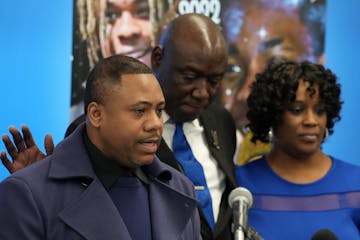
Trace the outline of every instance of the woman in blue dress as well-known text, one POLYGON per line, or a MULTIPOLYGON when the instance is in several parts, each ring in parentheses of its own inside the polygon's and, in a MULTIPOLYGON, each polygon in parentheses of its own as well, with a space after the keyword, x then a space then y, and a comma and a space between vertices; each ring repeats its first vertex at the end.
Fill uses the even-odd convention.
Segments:
POLYGON ((253 194, 254 202, 249 211, 249 224, 257 230, 266 240, 297 239, 310 239, 318 231, 322 229, 328 229, 340 239, 360 239, 360 167, 328 155, 322 151, 321 145, 333 131, 334 123, 340 120, 340 111, 342 103, 340 96, 341 90, 336 75, 321 65, 305 62, 298 63, 287 61, 279 61, 270 64, 265 71, 257 75, 248 100, 249 111, 247 116, 250 122, 249 128, 254 132, 253 141, 271 142, 272 148, 268 154, 243 166, 237 168, 237 180, 239 185, 248 189, 253 194))

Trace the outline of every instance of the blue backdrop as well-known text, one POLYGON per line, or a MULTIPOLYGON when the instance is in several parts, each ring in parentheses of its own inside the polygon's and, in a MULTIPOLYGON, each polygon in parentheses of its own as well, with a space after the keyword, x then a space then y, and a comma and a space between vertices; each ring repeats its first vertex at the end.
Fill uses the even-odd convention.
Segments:
MULTIPOLYGON (((51 1, 45 0, 22 0, 18 1, 10 0, 2 0, 0 11, 0 27, 1 31, 0 44, 0 68, 1 72, 0 89, 1 93, 0 134, 8 133, 8 125, 14 125, 19 128, 26 123, 30 128, 38 145, 43 149, 43 139, 46 133, 51 133, 56 144, 62 139, 69 122, 70 93, 71 81, 72 19, 72 0, 51 1)), ((360 165, 360 159, 357 155, 356 149, 360 144, 360 127, 358 123, 360 116, 357 97, 360 86, 357 69, 358 67, 357 54, 360 54, 360 17, 358 13, 360 6, 360 1, 356 0, 341 1, 333 0, 328 0, 325 44, 326 66, 332 69, 339 77, 342 84, 342 95, 345 102, 342 114, 342 120, 335 127, 335 133, 324 145, 324 149, 327 153, 353 163, 360 165)), ((8 175, 7 170, 0 165, 0 180, 8 175)), ((5 146, 0 142, 0 150, 4 150, 5 146)))

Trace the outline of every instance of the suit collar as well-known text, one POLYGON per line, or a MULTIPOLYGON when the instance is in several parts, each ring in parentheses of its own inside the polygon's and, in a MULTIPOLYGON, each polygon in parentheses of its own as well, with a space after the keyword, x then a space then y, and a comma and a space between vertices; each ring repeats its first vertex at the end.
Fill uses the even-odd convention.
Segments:
POLYGON ((221 129, 214 115, 211 111, 205 111, 200 117, 200 123, 204 126, 204 130, 205 136, 209 146, 209 149, 211 153, 217 161, 221 168, 224 172, 233 187, 236 187, 236 180, 234 174, 235 170, 233 164, 228 164, 228 161, 222 161, 226 155, 224 152, 224 145, 223 138, 220 138, 219 136, 221 129))
POLYGON ((166 143, 164 139, 161 139, 161 142, 156 154, 161 157, 161 161, 177 170, 181 172, 183 172, 183 171, 180 165, 177 161, 174 155, 166 143))
MULTIPOLYGON (((75 187, 76 191, 80 191, 79 195, 70 202, 65 203, 65 205, 59 216, 66 224, 80 234, 86 239, 117 239, 132 240, 121 217, 117 209, 109 195, 93 171, 91 163, 83 143, 82 137, 82 133, 85 129, 85 125, 83 124, 77 128, 73 134, 60 143, 56 148, 53 154, 54 159, 51 164, 49 174, 50 178, 61 179, 77 179, 83 177, 92 179, 86 184, 79 183, 79 187, 75 187)), ((172 187, 172 180, 179 182, 174 179, 171 170, 156 157, 152 164, 143 167, 144 171, 149 177, 151 181, 149 188, 150 209, 152 222, 153 239, 165 240, 170 239, 176 239, 181 235, 193 214, 197 204, 196 200, 191 198, 172 187)))
POLYGON ((197 200, 189 197, 177 191, 174 191, 166 184, 155 179, 155 183, 151 185, 149 189, 150 193, 149 199, 151 204, 150 208, 152 223, 153 239, 164 240, 173 239, 177 239, 181 236, 183 231, 190 222, 189 219, 193 216, 197 206, 197 200), (166 218, 164 213, 165 213, 170 217, 166 218))
POLYGON ((82 177, 94 179, 96 177, 93 168, 87 151, 83 142, 82 133, 86 130, 85 123, 81 123, 76 129, 70 136, 66 138, 57 145, 54 151, 53 156, 55 161, 52 161, 50 166, 49 177, 57 179, 76 178, 82 177))
MULTIPOLYGON (((87 239, 126 239, 131 239, 123 220, 107 192, 98 179, 95 179, 85 190, 79 197, 72 202, 67 204, 64 209, 60 214, 60 218, 68 225, 87 239)), ((149 187, 150 211, 152 222, 152 229, 153 239, 163 240, 176 239, 181 236, 196 208, 197 203, 195 199, 189 197, 175 190, 168 184, 158 178, 153 179, 149 187)), ((160 178, 164 178, 161 172, 160 178)))
MULTIPOLYGON (((221 201, 218 219, 215 229, 213 234, 209 226, 201 226, 202 236, 216 239, 220 239, 223 237, 219 235, 222 234, 225 229, 229 227, 227 225, 231 216, 231 210, 228 205, 227 195, 228 197, 228 191, 236 187, 235 170, 233 164, 229 164, 228 160, 224 161, 223 159, 227 158, 228 156, 225 149, 226 149, 224 144, 228 144, 224 140, 224 136, 220 137, 222 129, 217 120, 217 117, 211 107, 211 105, 200 117, 200 122, 203 126, 206 139, 208 143, 209 149, 213 157, 216 159, 219 166, 223 171, 226 176, 227 181, 226 188, 221 201)), ((205 218, 201 210, 200 211, 201 222, 202 224, 206 223, 205 218)))
MULTIPOLYGON (((229 164, 228 160, 224 161, 223 158, 228 158, 228 154, 225 147, 224 136, 221 136, 221 132, 224 127, 219 125, 218 119, 212 105, 210 105, 199 118, 199 122, 204 128, 204 132, 211 154, 216 160, 226 176, 227 182, 227 187, 223 196, 220 207, 220 214, 218 218, 218 222, 216 225, 214 234, 207 223, 201 209, 199 207, 199 212, 202 226, 201 227, 202 235, 205 239, 208 238, 221 239, 220 233, 221 235, 223 233, 225 228, 229 228, 228 224, 231 217, 231 210, 228 206, 227 197, 229 191, 236 187, 235 172, 233 164, 229 164)), ((163 162, 182 172, 183 172, 172 152, 163 139, 157 152, 163 162)))
POLYGON ((113 240, 120 239, 131 240, 130 234, 128 232, 124 222, 119 214, 117 209, 109 195, 98 179, 96 179, 88 186, 78 199, 76 199, 72 202, 65 205, 65 207, 59 216, 66 224, 81 235, 86 239, 106 239, 113 240))
MULTIPOLYGON (((115 206, 106 191, 98 180, 94 180, 86 189, 77 200, 66 205, 64 209, 59 216, 66 224, 87 239, 106 239, 110 240, 121 239, 130 240, 131 238, 123 221, 115 206)), ((195 199, 190 198, 185 195, 178 192, 162 182, 156 180, 149 187, 150 210, 152 222, 152 229, 153 239, 161 240, 176 239, 181 236, 196 208, 197 203, 195 199)))

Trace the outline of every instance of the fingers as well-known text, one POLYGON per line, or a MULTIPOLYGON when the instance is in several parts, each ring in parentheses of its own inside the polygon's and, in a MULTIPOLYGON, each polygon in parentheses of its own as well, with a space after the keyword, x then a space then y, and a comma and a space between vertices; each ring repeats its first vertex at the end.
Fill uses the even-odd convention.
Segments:
MULTIPOLYGON (((11 157, 12 159, 16 159, 18 155, 18 152, 15 146, 11 140, 8 135, 4 134, 3 136, 2 134, 2 140, 5 146, 8 153, 11 157)), ((6 153, 5 156, 6 158, 6 153)), ((2 157, 2 153, 1 156, 2 157)), ((2 159, 4 158, 0 158, 2 159)))
POLYGON ((46 155, 51 155, 53 152, 54 148, 54 144, 52 136, 49 134, 48 133, 45 137, 44 142, 44 146, 46 151, 46 155))
POLYGON ((16 127, 12 126, 9 127, 9 132, 10 132, 13 138, 13 141, 18 151, 21 152, 25 150, 25 144, 24 140, 22 136, 16 127))
POLYGON ((24 125, 22 127, 23 140, 25 143, 27 147, 32 147, 32 146, 36 145, 34 139, 30 130, 28 126, 24 125))
POLYGON ((12 166, 12 162, 7 158, 6 153, 7 152, 2 151, 0 154, 1 161, 2 163, 6 168, 9 172, 10 173, 14 172, 13 171, 12 166))

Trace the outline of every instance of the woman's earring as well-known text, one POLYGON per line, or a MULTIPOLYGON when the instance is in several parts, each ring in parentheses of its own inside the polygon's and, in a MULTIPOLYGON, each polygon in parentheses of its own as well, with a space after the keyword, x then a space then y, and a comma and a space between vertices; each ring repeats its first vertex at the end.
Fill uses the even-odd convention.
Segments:
POLYGON ((273 137, 274 137, 273 133, 273 129, 271 126, 268 132, 268 141, 271 142, 273 141, 273 137))
POLYGON ((329 136, 329 132, 328 128, 325 128, 323 142, 325 142, 329 136))

